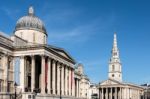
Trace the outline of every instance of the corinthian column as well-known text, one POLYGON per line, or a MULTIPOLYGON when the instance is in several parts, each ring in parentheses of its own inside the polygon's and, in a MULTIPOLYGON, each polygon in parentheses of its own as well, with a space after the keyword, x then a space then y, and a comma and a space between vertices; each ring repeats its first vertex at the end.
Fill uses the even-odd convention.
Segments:
POLYGON ((51 60, 52 59, 48 58, 48 86, 47 84, 48 88, 48 93, 51 94, 51 60))
POLYGON ((69 67, 65 66, 65 92, 66 94, 64 95, 68 95, 68 68, 69 67))
POLYGON ((64 95, 64 66, 65 65, 61 64, 62 65, 61 78, 61 86, 62 88, 61 87, 62 91, 62 95, 64 95))
POLYGON ((68 71, 69 83, 69 94, 71 97, 71 69, 69 67, 68 71))
POLYGON ((35 57, 33 56, 31 56, 32 60, 32 64, 31 69, 32 73, 31 71, 31 81, 32 79, 31 84, 31 89, 32 93, 35 87, 35 57))
POLYGON ((71 73, 72 71, 72 96, 75 96, 75 85, 74 74, 74 70, 72 69, 71 73))
POLYGON ((61 63, 57 62, 57 93, 59 96, 60 92, 60 64, 61 63))
POLYGON ((53 94, 56 94, 55 84, 56 82, 55 77, 56 79, 56 61, 54 59, 52 65, 53 71, 52 69, 52 74, 53 78, 52 76, 52 82, 53 94))
POLYGON ((20 63, 20 73, 21 71, 20 78, 20 83, 22 90, 23 93, 25 90, 25 63, 24 56, 21 56, 20 63))
POLYGON ((41 69, 41 93, 44 94, 45 92, 45 56, 42 56, 41 69))

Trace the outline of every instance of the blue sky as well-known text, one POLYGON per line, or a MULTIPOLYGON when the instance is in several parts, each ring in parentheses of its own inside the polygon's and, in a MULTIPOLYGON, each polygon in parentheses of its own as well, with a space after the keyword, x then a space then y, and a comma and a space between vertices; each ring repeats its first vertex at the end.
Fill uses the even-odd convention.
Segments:
POLYGON ((28 7, 31 5, 34 7, 36 14, 45 24, 48 34, 48 42, 49 44, 61 47, 65 49, 74 57, 76 61, 81 63, 84 65, 85 73, 88 75, 92 82, 97 83, 107 79, 108 65, 109 58, 110 60, 113 37, 113 33, 117 32, 119 51, 120 49, 120 57, 122 62, 123 74, 123 80, 127 82, 131 82, 139 84, 143 83, 150 82, 150 36, 150 1, 146 0, 84 0, 12 0, 6 0, 0 3, 0 31, 7 33, 8 35, 12 35, 17 20, 21 17, 27 14, 28 7))

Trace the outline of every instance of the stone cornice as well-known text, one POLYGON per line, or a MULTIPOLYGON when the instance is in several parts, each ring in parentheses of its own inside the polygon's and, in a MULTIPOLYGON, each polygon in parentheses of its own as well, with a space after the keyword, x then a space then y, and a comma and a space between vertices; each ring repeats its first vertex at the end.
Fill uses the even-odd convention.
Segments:
POLYGON ((73 63, 71 64, 75 64, 75 61, 67 58, 56 52, 55 50, 51 49, 45 45, 41 44, 43 45, 39 45, 25 46, 19 46, 21 47, 17 46, 19 47, 16 46, 14 49, 14 51, 17 51, 15 52, 20 51, 24 51, 31 50, 44 49, 45 51, 49 51, 46 53, 50 52, 59 57, 62 58, 67 61, 73 63))

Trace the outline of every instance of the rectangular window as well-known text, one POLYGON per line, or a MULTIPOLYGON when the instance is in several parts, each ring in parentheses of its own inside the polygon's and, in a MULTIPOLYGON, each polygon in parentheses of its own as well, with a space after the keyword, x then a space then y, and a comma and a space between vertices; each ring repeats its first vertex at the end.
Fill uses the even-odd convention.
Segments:
POLYGON ((8 81, 7 91, 10 92, 11 87, 11 83, 9 82, 8 81))

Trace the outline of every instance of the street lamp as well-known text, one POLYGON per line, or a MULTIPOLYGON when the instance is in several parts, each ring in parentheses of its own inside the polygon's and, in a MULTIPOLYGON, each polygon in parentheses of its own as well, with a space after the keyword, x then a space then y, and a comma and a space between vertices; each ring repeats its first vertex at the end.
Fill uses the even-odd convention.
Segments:
POLYGON ((61 76, 62 66, 59 67, 60 71, 60 99, 62 99, 61 94, 62 93, 61 88, 61 76))
POLYGON ((14 85, 15 89, 15 99, 17 99, 17 95, 16 91, 17 83, 15 81, 14 85))

